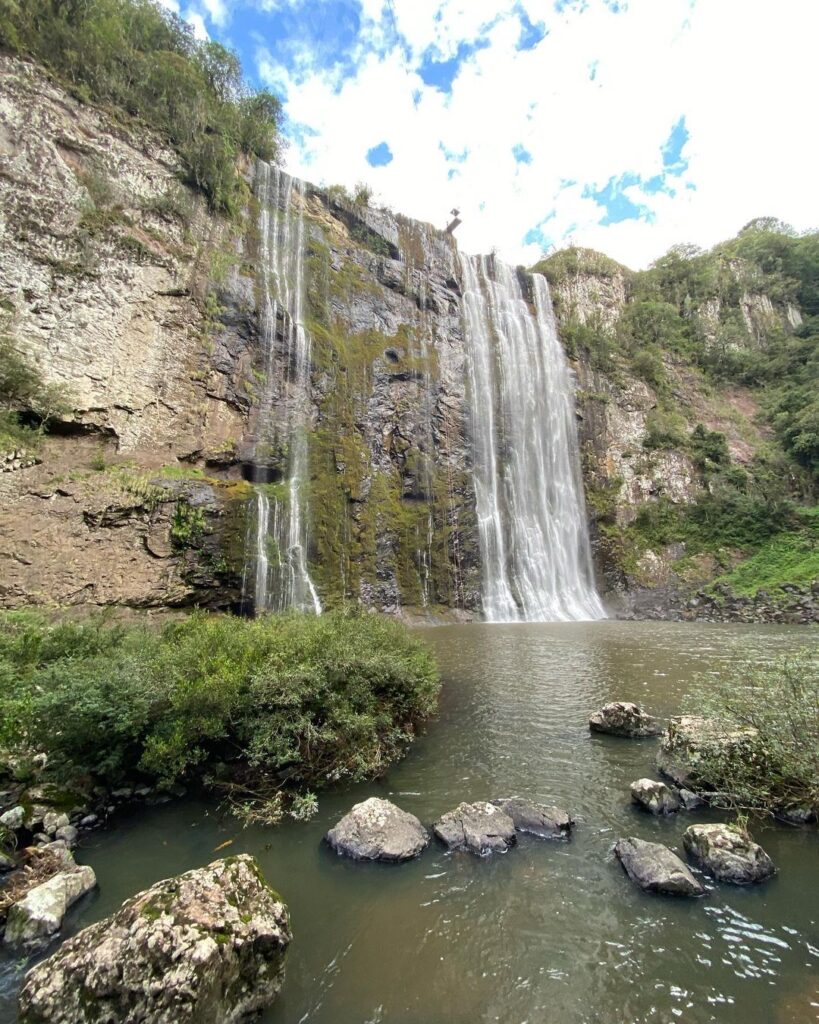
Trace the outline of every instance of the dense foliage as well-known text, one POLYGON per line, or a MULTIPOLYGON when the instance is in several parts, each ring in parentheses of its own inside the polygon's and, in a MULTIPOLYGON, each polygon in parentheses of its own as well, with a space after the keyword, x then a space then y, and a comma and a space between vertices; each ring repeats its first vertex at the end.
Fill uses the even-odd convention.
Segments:
POLYGON ((205 193, 214 208, 230 210, 234 206, 239 184, 235 159, 242 153, 268 160, 276 158, 281 104, 271 93, 251 90, 244 84, 238 56, 214 41, 196 41, 188 24, 150 0, 0 0, 0 47, 21 55, 30 55, 51 69, 80 100, 108 103, 164 133, 183 159, 187 180, 205 193))
POLYGON ((731 744, 719 743, 707 744, 699 751, 698 774, 730 795, 730 801, 741 807, 772 812, 798 808, 819 811, 819 657, 806 648, 802 653, 768 665, 746 665, 738 680, 734 675, 708 679, 690 702, 690 712, 704 716, 719 724, 718 734, 735 733, 739 730, 750 730, 740 743, 731 744))
POLYGON ((183 780, 204 779, 225 785, 239 799, 268 801, 292 784, 316 787, 341 778, 361 779, 378 774, 405 749, 417 723, 434 712, 438 689, 438 676, 428 650, 401 625, 375 615, 269 616, 254 621, 196 614, 161 631, 145 627, 110 626, 101 621, 50 625, 32 613, 7 613, 0 632, 0 746, 9 770, 24 775, 38 753, 47 753, 50 772, 63 785, 89 777, 108 786, 135 776, 167 785, 183 780))
POLYGON ((38 370, 19 350, 11 337, 0 333, 0 457, 15 449, 33 449, 37 447, 41 434, 47 427, 51 419, 67 411, 66 391, 60 385, 46 384, 38 370))

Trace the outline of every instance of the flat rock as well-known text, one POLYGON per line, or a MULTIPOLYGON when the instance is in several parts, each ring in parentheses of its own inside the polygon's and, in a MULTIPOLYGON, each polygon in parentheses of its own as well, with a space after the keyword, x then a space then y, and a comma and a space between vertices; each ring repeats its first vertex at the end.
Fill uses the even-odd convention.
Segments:
POLYGON ((575 822, 566 811, 558 807, 538 804, 519 797, 493 799, 492 803, 512 819, 516 831, 531 834, 548 839, 568 839, 575 822))
POLYGON ((19 901, 11 906, 8 912, 4 937, 4 944, 11 949, 31 953, 45 947, 61 926, 67 910, 80 898, 96 886, 96 877, 91 866, 76 866, 72 869, 61 871, 31 890, 19 901))
POLYGON ((735 829, 723 824, 701 824, 690 826, 683 835, 683 844, 688 855, 705 870, 718 880, 739 885, 747 885, 767 879, 775 873, 776 869, 771 859, 761 846, 735 829))
POLYGON ((207 866, 160 882, 126 902, 114 915, 86 928, 27 974, 20 996, 19 1024, 137 1024, 234 1024, 258 1014, 274 1000, 282 984, 286 949, 292 938, 286 906, 263 879, 255 859, 245 854, 213 862, 207 866))
POLYGON ((10 809, 0 816, 0 825, 11 831, 17 831, 23 827, 25 816, 25 810, 23 806, 17 806, 10 809))
POLYGON ((331 847, 339 853, 357 859, 398 862, 417 857, 428 845, 430 836, 417 817, 399 808, 389 800, 373 797, 356 805, 327 834, 325 838, 331 847))
POLYGON ((657 768, 681 787, 701 789, 705 787, 711 790, 719 787, 721 780, 705 778, 702 769, 702 759, 705 752, 716 747, 721 749, 740 748, 742 744, 755 736, 755 730, 751 728, 727 730, 718 723, 699 716, 681 716, 670 720, 664 733, 657 756, 657 768))
POLYGON ((517 841, 514 821, 510 816, 490 802, 480 801, 472 804, 461 803, 458 807, 442 816, 433 826, 434 834, 452 850, 464 849, 481 856, 504 852, 517 841))
POLYGON ((669 815, 678 812, 682 805, 680 797, 664 783, 647 778, 643 778, 631 783, 630 789, 632 801, 653 815, 669 815))
POLYGON ((636 703, 618 701, 609 703, 589 717, 589 728, 594 731, 622 737, 637 738, 658 735, 664 731, 660 720, 649 714, 636 703))
POLYGON ((664 845, 645 841, 632 837, 618 840, 614 847, 615 854, 631 879, 645 891, 665 894, 687 896, 702 896, 705 892, 704 888, 681 859, 664 845))

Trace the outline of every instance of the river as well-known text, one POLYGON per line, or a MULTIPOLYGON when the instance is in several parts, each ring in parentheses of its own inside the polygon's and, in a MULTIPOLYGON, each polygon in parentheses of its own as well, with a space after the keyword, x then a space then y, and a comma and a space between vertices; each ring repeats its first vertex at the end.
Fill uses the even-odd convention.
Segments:
MULTIPOLYGON (((633 886, 609 851, 617 837, 634 835, 680 848, 686 824, 720 818, 710 810, 659 821, 630 805, 629 782, 654 775, 655 740, 631 741, 589 734, 587 715, 610 699, 635 699, 663 716, 678 712, 682 699, 717 673, 735 673, 746 656, 760 662, 817 640, 815 629, 609 621, 552 625, 462 625, 431 628, 423 633, 438 654, 444 683, 440 713, 404 760, 379 781, 320 794, 320 813, 308 824, 289 821, 276 829, 242 828, 213 803, 189 799, 120 816, 114 828, 86 837, 77 857, 97 871, 99 891, 72 911, 66 935, 114 911, 124 899, 162 877, 204 864, 224 853, 252 852, 290 906, 294 934, 284 988, 264 1024, 636 1024, 679 1021, 695 1024, 804 1024, 819 1019, 819 834, 817 830, 755 825, 755 834, 781 870, 770 883, 745 889, 708 883, 708 897, 692 901, 646 895, 633 886), (428 823, 459 802, 513 794, 564 806, 578 821, 572 841, 556 844, 521 835, 518 845, 504 856, 482 860, 467 854, 450 855, 434 843, 419 860, 400 866, 356 863, 336 856, 321 842, 323 834, 353 803, 370 795, 386 796, 428 823)), ((0 1022, 14 1021, 15 969, 7 962, 1 966, 0 1022)))

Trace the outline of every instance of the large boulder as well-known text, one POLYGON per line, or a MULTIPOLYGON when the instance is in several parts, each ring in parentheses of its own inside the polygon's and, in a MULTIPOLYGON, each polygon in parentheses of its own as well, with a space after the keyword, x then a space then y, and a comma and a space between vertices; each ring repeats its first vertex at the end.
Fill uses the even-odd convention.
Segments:
POLYGON ((654 815, 670 815, 680 810, 682 803, 677 793, 661 782, 646 778, 642 778, 632 783, 630 787, 631 798, 633 802, 654 815))
POLYGON ((62 925, 67 910, 84 895, 96 886, 96 878, 92 867, 74 865, 66 870, 60 871, 41 884, 29 890, 23 898, 11 906, 8 912, 3 940, 5 945, 13 950, 28 953, 44 948, 62 925))
POLYGON ((659 735, 663 730, 661 721, 648 713, 636 703, 618 701, 607 704, 589 717, 589 730, 623 737, 636 738, 659 735))
POLYGON ((255 1015, 274 1000, 282 985, 286 949, 292 937, 285 903, 264 881, 255 858, 241 854, 157 883, 126 902, 116 914, 85 929, 28 973, 20 995, 20 1024, 231 1024, 255 1015))
POLYGON ((706 778, 702 758, 717 747, 724 752, 737 751, 757 734, 753 728, 729 730, 713 720, 696 716, 681 716, 670 720, 661 742, 657 757, 657 765, 661 772, 681 786, 699 791, 704 788, 712 791, 720 786, 722 780, 706 778))
POLYGON ((718 880, 739 885, 746 885, 761 881, 773 875, 776 869, 770 857, 757 843, 735 829, 723 824, 702 824, 690 826, 683 835, 683 843, 688 856, 718 880))
POLYGON ((498 798, 491 802, 512 819, 516 831, 532 834, 545 839, 569 839, 574 823, 567 811, 557 807, 538 804, 519 797, 498 798))
POLYGON ((661 844, 647 842, 633 837, 619 840, 614 847, 615 854, 631 879, 645 891, 674 895, 689 896, 702 896, 705 892, 703 885, 697 880, 682 860, 670 850, 661 844))
POLYGON ((462 803, 453 810, 444 814, 433 826, 434 834, 451 850, 465 850, 481 856, 504 852, 517 841, 514 820, 491 802, 480 801, 472 804, 462 803))
POLYGON ((353 858, 394 862, 403 861, 416 857, 424 850, 430 840, 430 836, 417 817, 399 808, 388 800, 373 797, 356 805, 329 831, 325 837, 330 846, 339 853, 353 858))

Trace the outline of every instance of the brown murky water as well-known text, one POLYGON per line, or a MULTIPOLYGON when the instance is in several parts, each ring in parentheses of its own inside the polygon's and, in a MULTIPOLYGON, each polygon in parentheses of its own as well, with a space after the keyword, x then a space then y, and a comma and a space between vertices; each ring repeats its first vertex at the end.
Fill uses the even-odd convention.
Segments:
MULTIPOLYGON (((268 1024, 544 1024, 627 1024, 716 1021, 722 1024, 807 1024, 819 1018, 819 832, 772 826, 757 829, 757 836, 781 869, 777 877, 763 886, 745 889, 711 885, 705 900, 685 901, 645 895, 631 884, 609 851, 621 834, 657 840, 678 848, 686 824, 717 817, 709 812, 659 822, 631 807, 627 788, 632 779, 652 774, 656 741, 627 741, 588 734, 588 713, 610 699, 637 699, 663 715, 677 712, 682 698, 711 674, 731 673, 745 656, 766 660, 819 639, 818 632, 800 628, 605 622, 591 624, 449 626, 425 631, 439 657, 445 684, 440 715, 406 759, 379 782, 321 795, 319 815, 310 823, 242 830, 213 805, 190 800, 139 812, 111 831, 88 839, 79 857, 97 870, 100 892, 72 912, 71 931, 114 911, 122 900, 160 878, 210 861, 218 844, 233 839, 227 852, 251 851, 290 906, 295 934, 281 998, 263 1019, 268 1024), (505 856, 486 860, 446 853, 434 844, 418 861, 399 866, 357 864, 337 857, 321 841, 322 834, 354 801, 383 794, 428 822, 460 801, 512 793, 566 806, 577 819, 575 838, 565 845, 525 837, 505 856)), ((7 961, 0 1020, 12 1022, 16 971, 7 961)))

